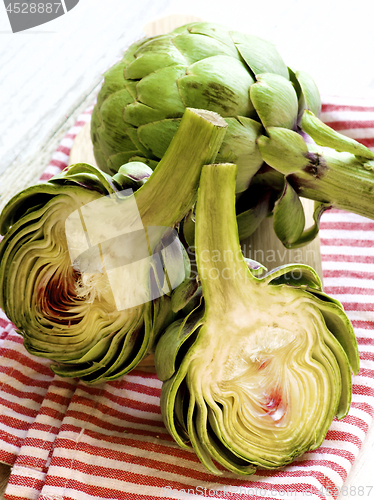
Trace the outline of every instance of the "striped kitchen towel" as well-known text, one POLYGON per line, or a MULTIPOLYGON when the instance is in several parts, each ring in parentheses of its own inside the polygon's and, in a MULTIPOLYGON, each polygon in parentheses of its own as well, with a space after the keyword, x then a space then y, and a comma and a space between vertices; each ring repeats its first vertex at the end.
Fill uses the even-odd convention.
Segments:
MULTIPOLYGON (((0 461, 13 466, 5 496, 9 500, 94 500, 99 499, 140 500, 207 497, 241 500, 274 499, 324 499, 350 496, 349 491, 344 490, 344 482, 358 454, 373 417, 374 407, 374 222, 346 212, 331 210, 323 215, 320 234, 325 290, 342 302, 354 326, 360 351, 361 367, 359 374, 354 378, 352 406, 348 416, 342 422, 334 420, 321 447, 300 457, 292 464, 276 472, 258 470, 255 475, 243 478, 224 471, 218 478, 207 472, 192 451, 181 450, 168 434, 162 422, 159 403, 161 384, 154 373, 137 369, 119 380, 93 387, 74 379, 62 379, 49 372, 48 361, 29 355, 22 346, 22 340, 4 315, 0 314, 0 461)), ((360 141, 374 149, 374 102, 330 97, 324 99, 321 118, 337 130, 360 141)), ((71 146, 77 133, 90 118, 91 109, 82 115, 60 144, 42 178, 48 179, 67 165, 71 146)), ((363 497, 374 495, 368 483, 355 493, 363 497)))

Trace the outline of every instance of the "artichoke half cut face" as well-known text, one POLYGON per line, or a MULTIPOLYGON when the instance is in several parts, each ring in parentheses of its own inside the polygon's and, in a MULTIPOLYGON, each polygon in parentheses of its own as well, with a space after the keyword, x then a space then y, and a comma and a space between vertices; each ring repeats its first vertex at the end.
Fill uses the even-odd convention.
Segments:
MULTIPOLYGON (((1 305, 24 339, 24 346, 32 354, 53 360, 52 371, 61 376, 80 377, 88 382, 93 382, 115 378, 142 359, 152 338, 155 325, 153 315, 155 308, 164 311, 164 320, 170 311, 167 297, 162 297, 154 302, 148 301, 136 307, 118 307, 118 296, 120 288, 111 282, 102 260, 97 254, 101 245, 95 245, 85 252, 89 235, 96 236, 90 230, 83 231, 82 224, 93 222, 89 217, 79 217, 85 209, 112 196, 123 207, 125 199, 117 198, 120 186, 95 168, 84 164, 77 164, 45 184, 30 187, 13 199, 4 211, 2 220, 5 236, 0 246, 1 263, 0 267, 1 305)), ((121 278, 125 289, 131 294, 131 280, 123 272, 113 269, 121 278)), ((127 177, 128 183, 134 187, 134 174, 128 177, 124 174, 135 165, 127 164, 121 172, 123 182, 127 177)), ((107 213, 96 213, 95 221, 100 225, 105 216, 113 217, 113 209, 107 213)), ((113 220, 107 220, 105 228, 113 227, 113 220)), ((143 283, 148 283, 149 275, 142 274, 143 283)), ((144 164, 144 176, 139 185, 149 174, 144 164)))
POLYGON ((76 164, 48 182, 33 186, 16 195, 5 208, 0 218, 0 230, 4 237, 0 244, 0 305, 23 337, 26 349, 32 354, 52 359, 52 370, 60 376, 79 377, 87 382, 98 382, 115 379, 131 370, 153 349, 157 335, 176 317, 171 308, 170 293, 185 277, 190 265, 174 227, 194 204, 202 166, 215 158, 225 132, 226 123, 215 113, 187 109, 177 133, 166 154, 154 172, 143 163, 131 162, 122 166, 114 178, 87 164, 76 164), (136 193, 129 194, 129 187, 136 193))
POLYGON ((158 376, 164 381, 162 389, 162 412, 166 425, 177 442, 184 448, 190 442, 204 465, 213 473, 222 473, 216 462, 235 473, 252 474, 258 465, 267 468, 279 468, 289 463, 300 454, 320 446, 334 417, 343 418, 348 412, 351 399, 351 371, 358 373, 358 351, 353 329, 340 303, 323 293, 320 280, 311 267, 300 265, 288 265, 256 278, 241 255, 235 220, 234 197, 235 165, 210 165, 203 168, 196 212, 196 246, 198 270, 202 288, 202 302, 188 315, 169 326, 157 345, 155 359, 158 376), (224 206, 222 199, 231 200, 231 207, 224 206))

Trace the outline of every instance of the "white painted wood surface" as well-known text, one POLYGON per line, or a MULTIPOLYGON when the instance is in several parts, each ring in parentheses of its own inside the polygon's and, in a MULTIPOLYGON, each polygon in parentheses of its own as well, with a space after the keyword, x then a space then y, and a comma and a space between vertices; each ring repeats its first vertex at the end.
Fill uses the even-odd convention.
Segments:
MULTIPOLYGON (((0 10, 0 209, 11 195, 37 180, 62 137, 74 122, 78 114, 92 103, 102 80, 102 73, 117 60, 128 45, 143 34, 143 27, 154 18, 176 13, 189 14, 257 35, 275 42, 285 61, 292 67, 305 70, 312 74, 323 94, 363 97, 374 94, 374 32, 372 28, 374 3, 363 0, 357 0, 353 3, 339 0, 290 0, 261 2, 233 0, 224 4, 211 0, 104 0, 80 0, 79 4, 67 14, 47 24, 22 33, 12 34, 2 1, 0 10)), ((374 430, 373 426, 349 475, 346 486, 374 486, 374 430)), ((339 499, 351 498, 355 495, 340 495, 339 499)), ((0 476, 5 475, 1 468, 0 476)))

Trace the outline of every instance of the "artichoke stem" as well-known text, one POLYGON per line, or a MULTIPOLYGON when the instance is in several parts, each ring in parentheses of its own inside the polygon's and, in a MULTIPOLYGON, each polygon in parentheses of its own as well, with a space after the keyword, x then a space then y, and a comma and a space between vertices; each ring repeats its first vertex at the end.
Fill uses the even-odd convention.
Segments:
MULTIPOLYGON (((274 127, 267 130, 269 136, 261 136, 258 140, 259 149, 265 162, 279 172, 285 175, 287 179, 298 195, 341 209, 347 210, 366 217, 374 218, 374 161, 363 157, 359 157, 348 151, 344 152, 335 151, 327 147, 319 147, 314 144, 307 144, 299 134, 287 129, 274 127)), ((360 143, 356 143, 359 150, 360 143)), ((370 156, 370 149, 366 156, 370 156)))
POLYGON ((236 165, 232 164, 213 164, 203 166, 201 177, 196 212, 196 229, 195 238, 197 262, 203 293, 206 298, 206 304, 214 308, 214 303, 220 310, 225 303, 227 307, 234 301, 241 301, 243 283, 256 285, 256 280, 249 271, 243 256, 239 242, 234 203, 227 205, 227 201, 235 197, 236 165))
POLYGON ((354 156, 348 153, 334 153, 330 154, 309 153, 309 164, 287 176, 288 181, 300 196, 318 201, 339 209, 346 210, 368 218, 374 219, 374 172, 367 168, 354 156))
POLYGON ((227 127, 225 120, 216 113, 210 111, 187 108, 179 126, 166 152, 148 181, 134 194, 144 226, 175 226, 176 222, 179 222, 195 202, 202 165, 213 163, 222 143, 227 127), (173 178, 173 182, 165 182, 165 179, 173 178))

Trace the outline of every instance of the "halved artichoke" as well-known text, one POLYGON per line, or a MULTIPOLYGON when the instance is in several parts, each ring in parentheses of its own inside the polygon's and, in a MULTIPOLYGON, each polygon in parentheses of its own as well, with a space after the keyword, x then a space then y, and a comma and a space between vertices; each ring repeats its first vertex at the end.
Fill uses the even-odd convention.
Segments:
POLYGON ((341 420, 350 408, 352 382, 351 369, 356 375, 359 368, 357 344, 352 327, 340 303, 324 293, 318 275, 306 265, 288 265, 256 278, 259 269, 250 269, 241 253, 235 217, 235 165, 221 164, 203 166, 198 196, 196 216, 196 244, 197 264, 202 290, 201 301, 195 304, 199 294, 193 283, 186 281, 174 292, 174 310, 185 306, 190 296, 194 307, 190 313, 169 326, 159 340, 155 354, 155 363, 158 376, 163 382, 161 400, 162 415, 169 431, 180 446, 187 448, 190 442, 202 463, 212 472, 218 474, 222 472, 217 463, 235 473, 252 475, 257 467, 278 468, 290 463, 296 456, 320 446, 335 415, 341 420))
POLYGON ((133 162, 123 165, 113 178, 94 167, 84 164, 73 165, 46 183, 35 185, 16 195, 6 206, 0 218, 0 230, 4 237, 0 244, 0 305, 23 337, 26 349, 32 354, 53 360, 52 370, 58 375, 76 377, 91 382, 115 379, 134 368, 152 349, 157 336, 176 316, 171 309, 170 291, 185 278, 190 266, 181 244, 173 229, 194 203, 202 165, 215 159, 227 125, 216 113, 187 109, 176 134, 161 162, 153 173, 145 164, 133 162))
MULTIPOLYGON (((97 164, 106 172, 115 173, 122 164, 130 160, 146 161, 153 169, 162 157, 180 122, 184 109, 188 106, 212 110, 223 116, 229 126, 217 157, 217 162, 232 162, 238 165, 236 184, 239 235, 242 240, 254 232, 265 217, 274 211, 274 229, 282 243, 289 248, 304 245, 318 234, 320 216, 325 209, 335 205, 374 219, 374 204, 369 202, 364 211, 360 193, 374 189, 374 176, 362 175, 363 165, 374 158, 374 152, 353 140, 346 140, 341 151, 350 152, 345 157, 341 156, 341 167, 332 161, 327 167, 334 177, 342 180, 345 187, 349 181, 343 177, 345 162, 355 176, 357 189, 349 193, 349 203, 335 184, 331 182, 327 191, 314 182, 313 189, 307 189, 294 177, 286 180, 282 168, 278 173, 262 142, 276 127, 300 135, 310 134, 315 140, 326 136, 324 125, 316 118, 313 134, 304 117, 318 118, 321 107, 319 92, 312 78, 303 71, 294 71, 286 66, 273 44, 257 37, 230 30, 224 26, 205 22, 198 22, 179 27, 170 33, 138 41, 128 49, 121 60, 107 72, 92 115, 91 135, 97 164), (317 201, 314 227, 305 229, 305 214, 298 195, 309 197, 317 201)), ((305 164, 312 177, 316 167, 315 156, 307 155, 305 164)), ((342 135, 335 133, 336 141, 328 141, 328 147, 342 146, 342 135)), ((185 226, 187 236, 193 233, 192 216, 185 226)), ((277 152, 278 156, 285 157, 288 147, 277 152)))

